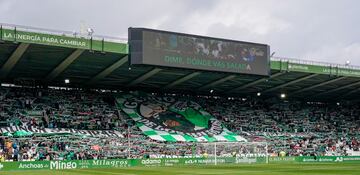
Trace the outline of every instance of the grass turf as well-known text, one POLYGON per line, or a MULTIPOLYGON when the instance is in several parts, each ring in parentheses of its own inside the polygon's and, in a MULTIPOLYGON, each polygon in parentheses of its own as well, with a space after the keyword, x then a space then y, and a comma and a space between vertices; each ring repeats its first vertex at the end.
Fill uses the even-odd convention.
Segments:
POLYGON ((342 164, 336 163, 325 163, 309 164, 251 164, 229 165, 221 165, 215 166, 211 165, 203 166, 189 166, 167 167, 136 167, 124 168, 102 169, 83 169, 61 170, 57 170, 19 171, 0 171, 0 175, 235 175, 239 174, 254 175, 307 175, 311 174, 314 175, 333 175, 337 174, 342 175, 360 175, 360 165, 357 163, 346 163, 342 164))

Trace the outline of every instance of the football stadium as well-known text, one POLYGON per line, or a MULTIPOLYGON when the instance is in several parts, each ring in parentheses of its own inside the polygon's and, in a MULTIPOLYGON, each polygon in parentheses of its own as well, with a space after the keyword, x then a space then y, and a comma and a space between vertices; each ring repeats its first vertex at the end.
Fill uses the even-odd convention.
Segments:
POLYGON ((143 28, 128 28, 128 39, 93 35, 91 28, 86 34, 7 24, 0 25, 0 175, 26 174, 30 175, 49 174, 53 175, 98 174, 124 175, 191 174, 277 174, 360 174, 360 110, 359 106, 360 88, 360 66, 310 61, 298 59, 275 57, 270 45, 204 36, 143 28))

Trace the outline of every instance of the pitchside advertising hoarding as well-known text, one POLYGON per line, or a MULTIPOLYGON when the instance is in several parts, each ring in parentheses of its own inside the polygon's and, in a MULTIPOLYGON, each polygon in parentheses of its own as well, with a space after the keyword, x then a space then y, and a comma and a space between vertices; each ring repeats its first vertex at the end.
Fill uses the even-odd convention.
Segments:
POLYGON ((157 30, 141 28, 129 28, 130 65, 148 65, 191 69, 200 70, 250 74, 262 75, 267 76, 270 74, 270 55, 269 57, 270 48, 268 45, 238 41, 214 38, 157 30))
POLYGON ((152 166, 172 166, 195 165, 207 165, 222 164, 265 163, 314 163, 314 162, 321 163, 327 163, 331 162, 336 163, 360 163, 360 156, 320 156, 318 157, 269 157, 268 162, 266 157, 228 157, 208 158, 177 158, 155 159, 119 159, 97 160, 78 160, 36 161, 14 162, 0 162, 0 171, 23 170, 57 170, 76 169, 99 168, 117 168, 134 167, 141 166, 145 167, 152 166))

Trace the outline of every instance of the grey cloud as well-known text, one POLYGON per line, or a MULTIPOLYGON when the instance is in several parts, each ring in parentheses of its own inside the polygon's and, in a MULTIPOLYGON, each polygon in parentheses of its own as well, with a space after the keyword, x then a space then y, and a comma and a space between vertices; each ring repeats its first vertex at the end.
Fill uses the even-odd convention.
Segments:
POLYGON ((84 21, 95 30, 96 34, 123 37, 127 37, 127 28, 131 26, 147 27, 219 37, 265 43, 269 44, 278 56, 311 59, 317 61, 343 63, 346 59, 351 60, 353 64, 360 65, 360 36, 358 32, 360 28, 360 13, 358 9, 360 1, 354 0, 345 0, 341 1, 331 0, 230 0, 223 1, 217 0, 136 0, 127 1, 123 0, 70 0, 35 0, 31 1, 25 0, 0 0, 0 22, 63 30, 79 30, 80 22, 84 21))

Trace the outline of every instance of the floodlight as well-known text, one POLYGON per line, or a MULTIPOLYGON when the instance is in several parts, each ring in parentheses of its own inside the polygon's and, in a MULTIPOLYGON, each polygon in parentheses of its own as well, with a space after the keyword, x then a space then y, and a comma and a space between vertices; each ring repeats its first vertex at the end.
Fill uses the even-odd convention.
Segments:
POLYGON ((280 97, 282 98, 286 98, 286 94, 285 93, 281 93, 280 97))
POLYGON ((65 79, 65 84, 69 84, 70 82, 70 80, 69 79, 65 79))
POLYGON ((91 35, 95 32, 94 31, 92 28, 88 28, 87 31, 89 36, 93 36, 91 35))

